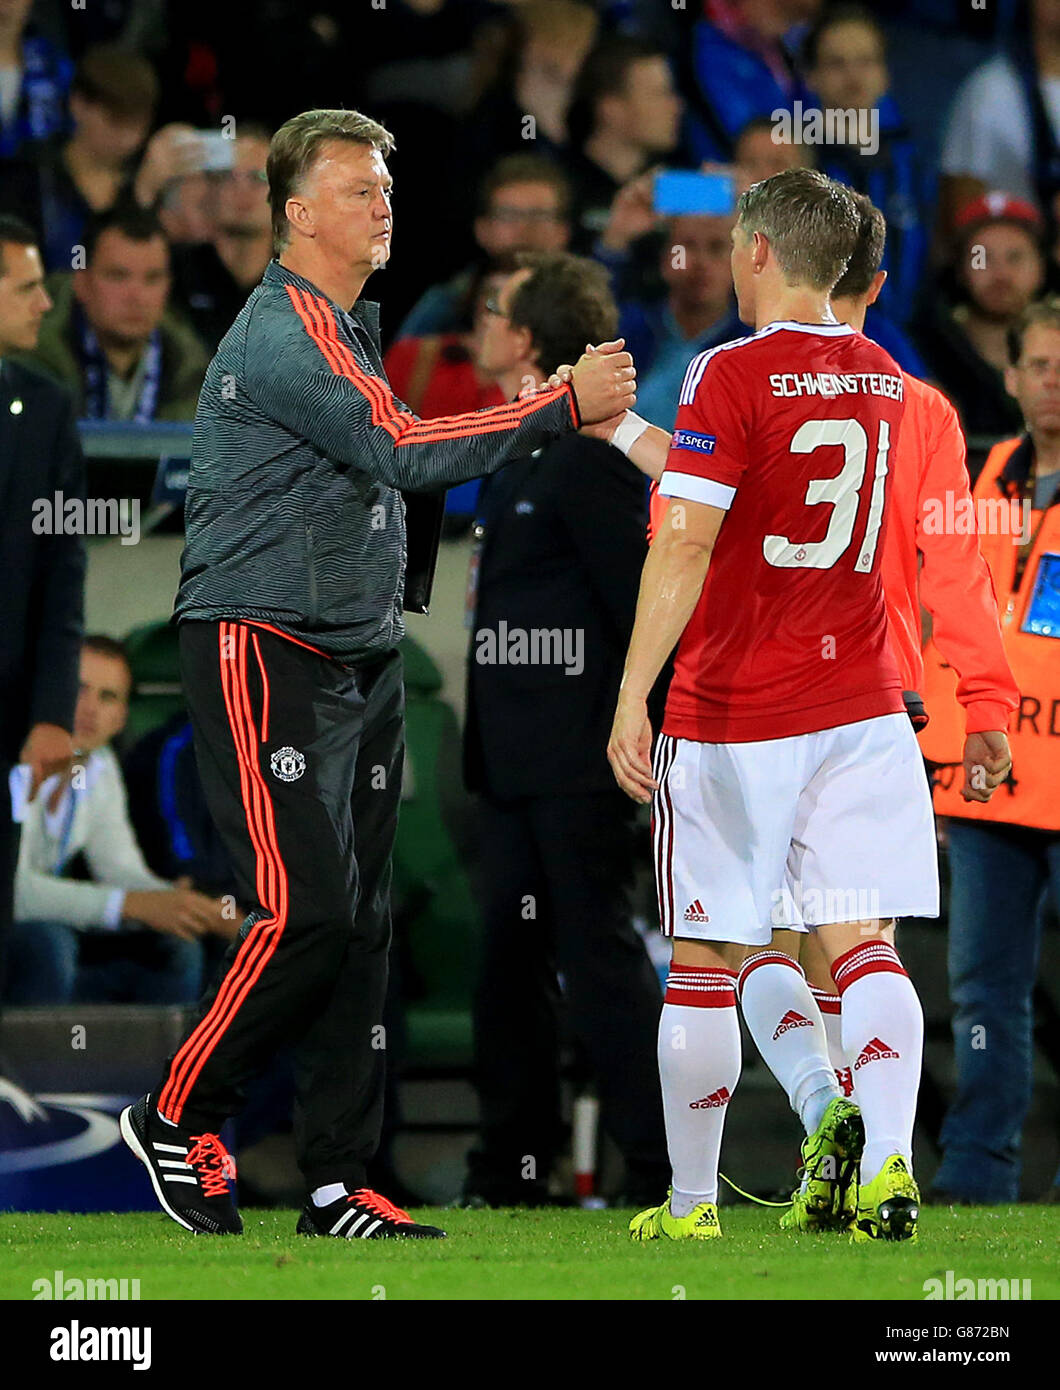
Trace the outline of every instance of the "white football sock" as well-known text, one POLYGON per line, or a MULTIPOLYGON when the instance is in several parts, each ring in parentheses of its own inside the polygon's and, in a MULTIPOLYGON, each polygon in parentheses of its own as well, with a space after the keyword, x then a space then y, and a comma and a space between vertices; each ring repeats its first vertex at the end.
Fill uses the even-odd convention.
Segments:
POLYGON ((841 1095, 849 1098, 853 1091, 852 1071, 843 1049, 841 1035, 842 1024, 841 1017, 841 1002, 838 993, 821 990, 811 985, 811 992, 819 1008, 824 1026, 829 1060, 835 1072, 841 1095))
POLYGON ((746 958, 737 979, 743 1017, 764 1061, 788 1096, 808 1135, 816 1129, 830 1101, 841 1094, 828 1056, 825 1026, 800 965, 785 953, 765 948, 746 958))
POLYGON ((321 1186, 312 1192, 312 1200, 315 1206, 320 1207, 327 1206, 341 1197, 348 1194, 344 1184, 340 1182, 321 1186))
POLYGON ((741 1068, 741 1039, 735 1004, 735 973, 727 970, 683 966, 673 962, 669 972, 658 1037, 658 1054, 668 1147, 673 1173, 672 1215, 685 1216, 699 1203, 717 1201, 719 1155, 727 1106, 738 1081, 741 1068))
POLYGON ((873 939, 850 949, 833 963, 832 972, 842 1000, 842 1040, 844 1052, 851 1062, 855 1098, 864 1119, 866 1142, 861 1164, 861 1181, 870 1183, 890 1155, 898 1152, 912 1168, 912 1139, 923 1050, 923 1014, 918 996, 892 945, 873 939))

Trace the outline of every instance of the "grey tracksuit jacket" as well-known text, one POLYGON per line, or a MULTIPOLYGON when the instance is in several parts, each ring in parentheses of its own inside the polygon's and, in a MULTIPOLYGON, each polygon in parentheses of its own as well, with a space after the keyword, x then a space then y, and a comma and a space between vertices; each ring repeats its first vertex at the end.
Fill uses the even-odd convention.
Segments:
POLYGON ((422 421, 392 395, 381 362, 376 304, 360 302, 348 313, 306 280, 273 261, 223 340, 207 371, 197 408, 185 516, 186 539, 175 611, 178 620, 255 620, 269 623, 347 664, 370 661, 393 649, 404 635, 402 607, 406 546, 402 491, 427 491, 484 475, 579 426, 577 406, 570 386, 464 415, 422 421))

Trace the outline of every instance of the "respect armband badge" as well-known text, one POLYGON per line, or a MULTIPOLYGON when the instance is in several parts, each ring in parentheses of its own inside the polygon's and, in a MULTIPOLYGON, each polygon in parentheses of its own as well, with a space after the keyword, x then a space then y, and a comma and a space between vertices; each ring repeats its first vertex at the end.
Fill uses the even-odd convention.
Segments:
POLYGON ((675 430, 671 438, 671 447, 678 449, 683 449, 706 454, 713 454, 716 444, 716 436, 684 430, 675 430))

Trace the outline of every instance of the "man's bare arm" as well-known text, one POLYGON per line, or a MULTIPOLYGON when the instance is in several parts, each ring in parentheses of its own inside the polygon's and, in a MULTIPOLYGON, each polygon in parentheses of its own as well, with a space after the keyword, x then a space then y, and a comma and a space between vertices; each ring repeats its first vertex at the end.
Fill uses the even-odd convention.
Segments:
POLYGON ((625 452, 630 461, 646 476, 656 481, 660 480, 664 471, 671 443, 671 435, 659 427, 649 424, 644 431, 625 452))
POLYGON ((647 697, 666 660, 680 638, 700 598, 713 547, 726 513, 721 508, 674 498, 648 555, 642 574, 636 614, 607 754, 619 786, 633 799, 646 804, 656 786, 651 774, 650 755, 652 734, 646 708, 647 697))

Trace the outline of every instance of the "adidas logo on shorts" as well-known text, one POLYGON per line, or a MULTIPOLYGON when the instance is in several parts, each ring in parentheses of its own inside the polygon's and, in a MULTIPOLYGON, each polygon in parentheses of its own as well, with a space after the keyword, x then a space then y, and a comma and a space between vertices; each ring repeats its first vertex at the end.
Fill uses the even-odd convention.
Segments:
POLYGON ((684 921, 707 923, 710 921, 710 916, 706 914, 700 901, 697 899, 685 909, 684 916, 684 921))
POLYGON ((787 1032, 800 1027, 812 1026, 811 1021, 793 1010, 789 1010, 782 1019, 773 1035, 774 1041, 787 1032))
POLYGON ((854 1064, 854 1070, 860 1069, 864 1065, 874 1060, 899 1059, 900 1053, 892 1049, 878 1038, 873 1038, 862 1051, 854 1064))
POLYGON ((689 1109, 719 1108, 727 1104, 730 1098, 730 1092, 724 1086, 708 1096, 697 1101, 690 1103, 689 1109))

